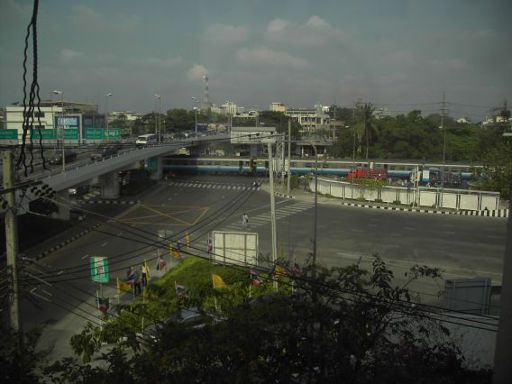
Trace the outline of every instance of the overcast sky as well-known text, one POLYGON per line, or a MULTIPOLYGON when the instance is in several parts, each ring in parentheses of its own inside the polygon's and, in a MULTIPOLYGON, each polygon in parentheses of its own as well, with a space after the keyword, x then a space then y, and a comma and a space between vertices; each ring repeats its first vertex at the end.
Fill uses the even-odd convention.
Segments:
MULTIPOLYGON (((203 73, 208 73, 211 102, 219 104, 229 99, 240 105, 265 109, 275 101, 298 107, 335 103, 348 106, 358 99, 385 106, 392 111, 405 111, 413 108, 412 103, 427 113, 437 110, 444 91, 453 116, 483 117, 490 107, 502 105, 505 98, 512 99, 512 1, 506 0, 279 0, 189 0, 185 1, 155 0, 92 0, 88 1, 54 0, 40 2, 38 33, 41 98, 48 99, 52 89, 63 89, 66 99, 98 103, 103 110, 105 104, 105 94, 111 92, 108 109, 148 112, 155 108, 154 93, 162 95, 162 109, 174 107, 193 108, 192 96, 203 98, 203 73)), ((22 99, 22 63, 25 30, 32 11, 32 0, 0 0, 0 106, 22 99)))

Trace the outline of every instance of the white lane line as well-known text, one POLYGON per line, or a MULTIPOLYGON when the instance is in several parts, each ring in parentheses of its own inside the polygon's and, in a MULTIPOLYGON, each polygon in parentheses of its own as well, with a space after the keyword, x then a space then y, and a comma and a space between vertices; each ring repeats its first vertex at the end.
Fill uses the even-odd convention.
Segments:
POLYGON ((105 247, 108 243, 108 241, 104 242, 101 246, 101 247, 105 247))
POLYGON ((81 257, 82 260, 90 256, 87 254, 81 257))
POLYGON ((402 228, 406 230, 410 230, 414 231, 416 229, 413 227, 406 226, 402 228))

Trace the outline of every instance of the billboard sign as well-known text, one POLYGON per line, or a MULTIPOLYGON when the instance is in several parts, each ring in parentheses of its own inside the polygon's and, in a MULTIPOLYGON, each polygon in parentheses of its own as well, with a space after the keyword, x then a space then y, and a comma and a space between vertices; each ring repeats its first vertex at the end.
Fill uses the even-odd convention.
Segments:
POLYGON ((244 265, 248 264, 253 265, 258 265, 258 233, 254 232, 219 231, 218 231, 212 231, 212 259, 217 262, 221 263, 230 264, 244 265))
POLYGON ((78 129, 80 126, 80 116, 62 116, 56 115, 55 118, 55 126, 60 128, 63 124, 65 129, 78 129))

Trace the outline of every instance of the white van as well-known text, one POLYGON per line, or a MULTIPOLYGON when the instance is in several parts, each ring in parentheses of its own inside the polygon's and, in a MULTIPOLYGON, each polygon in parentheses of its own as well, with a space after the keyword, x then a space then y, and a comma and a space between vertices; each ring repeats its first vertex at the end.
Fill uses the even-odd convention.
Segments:
POLYGON ((157 136, 154 134, 145 134, 138 136, 138 137, 135 143, 137 144, 135 145, 143 146, 147 145, 156 144, 157 142, 157 136))

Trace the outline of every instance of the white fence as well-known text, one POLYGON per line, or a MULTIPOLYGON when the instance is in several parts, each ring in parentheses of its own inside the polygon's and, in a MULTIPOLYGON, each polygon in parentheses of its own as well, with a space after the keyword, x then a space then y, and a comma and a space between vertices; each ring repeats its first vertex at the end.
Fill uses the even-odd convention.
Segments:
MULTIPOLYGON (((471 210, 475 211, 488 210, 495 210, 499 209, 500 201, 500 194, 496 192, 452 189, 445 189, 420 187, 416 188, 385 186, 378 188, 371 188, 340 181, 318 178, 318 192, 322 194, 345 199, 350 199, 408 205, 417 205, 422 207, 445 208, 457 210, 471 210)), ((310 188, 313 192, 315 188, 314 179, 310 181, 310 188)))

